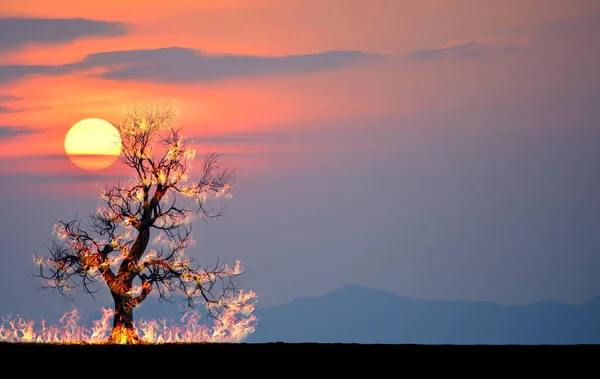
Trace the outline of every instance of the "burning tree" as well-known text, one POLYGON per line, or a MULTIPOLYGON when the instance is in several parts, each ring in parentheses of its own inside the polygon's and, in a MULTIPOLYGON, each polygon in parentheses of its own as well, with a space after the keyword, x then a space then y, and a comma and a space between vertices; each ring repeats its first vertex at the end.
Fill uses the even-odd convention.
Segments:
POLYGON ((93 283, 103 282, 107 285, 114 302, 114 316, 108 343, 141 343, 134 324, 133 310, 152 293, 157 293, 160 299, 168 299, 175 293, 181 293, 190 308, 201 302, 206 305, 210 316, 221 317, 229 308, 242 313, 252 313, 251 301, 256 297, 253 291, 237 290, 232 279, 242 273, 239 260, 232 266, 218 263, 212 268, 204 267, 185 255, 184 250, 193 243, 190 223, 196 215, 208 220, 222 215, 223 209, 215 211, 206 206, 206 199, 230 195, 234 171, 223 165, 219 153, 209 153, 202 163, 199 181, 189 182, 187 175, 196 152, 187 145, 181 131, 173 126, 176 112, 173 106, 156 107, 140 106, 127 111, 124 118, 116 127, 119 132, 122 143, 121 161, 135 172, 132 180, 122 185, 106 186, 100 190, 101 204, 90 216, 90 222, 84 225, 77 217, 71 221, 58 221, 54 229, 58 238, 49 249, 49 256, 43 258, 36 255, 35 260, 40 266, 39 276, 44 280, 43 287, 56 289, 67 298, 74 290, 79 289, 93 297, 94 292, 93 283))

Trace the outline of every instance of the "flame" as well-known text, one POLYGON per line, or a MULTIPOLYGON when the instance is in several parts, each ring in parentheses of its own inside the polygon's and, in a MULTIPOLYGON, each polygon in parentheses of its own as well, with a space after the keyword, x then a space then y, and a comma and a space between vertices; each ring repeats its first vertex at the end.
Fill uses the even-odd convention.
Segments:
MULTIPOLYGON (((142 320, 133 323, 139 337, 135 343, 146 344, 194 343, 240 343, 255 331, 257 317, 253 314, 256 295, 253 291, 245 291, 241 290, 219 318, 214 319, 212 325, 200 323, 202 316, 197 311, 185 313, 179 323, 170 323, 165 319, 142 320)), ((0 317, 0 342, 26 343, 67 344, 124 344, 131 340, 131 331, 124 328, 113 333, 113 340, 109 343, 109 337, 112 331, 112 318, 115 312, 109 308, 102 308, 102 316, 100 320, 94 320, 91 328, 79 324, 80 316, 77 308, 65 313, 61 318, 58 325, 47 325, 46 321, 42 319, 37 329, 34 321, 20 316, 12 317, 0 317)))

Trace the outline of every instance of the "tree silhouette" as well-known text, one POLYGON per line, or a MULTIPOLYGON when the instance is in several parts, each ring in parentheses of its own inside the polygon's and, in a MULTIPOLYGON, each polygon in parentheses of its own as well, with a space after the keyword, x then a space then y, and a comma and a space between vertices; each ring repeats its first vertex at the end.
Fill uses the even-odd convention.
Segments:
POLYGON ((175 293, 183 294, 188 306, 193 307, 202 301, 208 308, 210 316, 219 317, 229 305, 250 301, 255 295, 250 291, 237 290, 232 279, 242 273, 239 260, 233 266, 217 263, 214 267, 206 268, 186 256, 184 250, 193 243, 190 225, 196 215, 208 220, 221 216, 224 208, 219 211, 207 208, 206 199, 229 196, 233 179, 233 171, 223 165, 220 154, 210 152, 203 161, 199 179, 189 183, 187 175, 196 151, 187 145, 181 131, 172 126, 177 114, 173 105, 159 106, 135 106, 127 111, 124 118, 116 127, 122 140, 121 161, 135 172, 132 180, 122 185, 106 186, 100 190, 101 205, 90 216, 90 222, 84 225, 77 217, 71 221, 58 221, 54 229, 58 238, 49 249, 49 257, 34 256, 40 268, 39 277, 43 278, 43 287, 56 289, 67 298, 76 289, 92 296, 97 290, 92 287, 92 283, 103 282, 107 285, 114 302, 113 326, 108 343, 140 343, 134 324, 133 310, 153 292, 157 293, 160 299, 168 299, 175 293))

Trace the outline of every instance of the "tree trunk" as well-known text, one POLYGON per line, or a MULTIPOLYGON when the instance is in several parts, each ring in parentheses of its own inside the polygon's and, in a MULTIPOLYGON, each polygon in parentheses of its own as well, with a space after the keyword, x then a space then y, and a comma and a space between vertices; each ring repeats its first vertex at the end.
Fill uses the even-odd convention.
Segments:
POLYGON ((138 230, 138 235, 129 253, 121 263, 118 272, 116 280, 109 286, 115 305, 115 311, 113 321, 113 327, 108 343, 129 344, 135 344, 141 342, 133 323, 133 311, 135 302, 132 297, 131 292, 138 262, 145 250, 148 244, 150 236, 150 232, 149 227, 145 227, 138 230))
POLYGON ((133 317, 133 306, 131 296, 117 294, 111 291, 111 294, 114 300, 115 306, 115 310, 113 320, 113 327, 109 339, 109 343, 122 344, 135 344, 141 342, 134 326, 133 317))

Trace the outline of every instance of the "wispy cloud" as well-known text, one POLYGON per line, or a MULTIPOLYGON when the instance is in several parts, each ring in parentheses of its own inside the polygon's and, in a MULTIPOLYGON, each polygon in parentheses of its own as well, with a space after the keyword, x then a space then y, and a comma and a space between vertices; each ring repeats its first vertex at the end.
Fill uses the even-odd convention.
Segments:
POLYGON ((65 74, 97 68, 106 68, 105 72, 98 75, 105 78, 124 81, 131 80, 170 82, 208 81, 232 78, 253 77, 257 76, 309 72, 341 68, 369 58, 378 56, 355 51, 331 51, 314 54, 272 57, 239 55, 211 55, 192 49, 177 47, 155 49, 103 52, 88 55, 83 61, 69 64, 51 66, 41 65, 8 65, 0 66, 0 81, 8 81, 35 74, 48 75, 65 74))
POLYGON ((67 19, 27 18, 0 18, 0 51, 33 43, 46 43, 44 44, 67 42, 83 38, 96 37, 106 37, 119 36, 127 33, 128 29, 127 24, 118 22, 114 22, 77 18, 67 19))
POLYGON ((8 94, 0 94, 0 102, 11 101, 21 100, 23 98, 15 96, 8 94))
POLYGON ((2 103, 8 101, 20 100, 20 98, 18 97, 7 94, 0 94, 0 114, 3 113, 14 113, 21 112, 25 109, 17 109, 9 107, 3 106, 2 103))
POLYGON ((314 54, 271 57, 235 55, 227 55, 213 56, 187 49, 173 48, 150 51, 137 51, 91 57, 102 60, 133 61, 140 61, 139 54, 149 54, 148 58, 143 63, 109 71, 101 76, 109 79, 126 80, 150 80, 176 82, 195 81, 208 81, 221 79, 283 74, 293 74, 342 68, 370 58, 376 58, 377 54, 369 54, 358 51, 330 51, 314 54))
POLYGON ((37 133, 38 131, 34 129, 27 128, 18 126, 8 126, 0 125, 0 139, 1 139, 9 138, 21 135, 37 133))
POLYGON ((312 54, 280 56, 218 55, 208 54, 201 51, 187 48, 175 47, 152 49, 102 52, 88 55, 83 61, 60 65, 0 65, 0 82, 6 82, 32 75, 60 75, 100 68, 106 71, 94 74, 106 79, 122 81, 143 81, 179 83, 200 82, 271 75, 295 74, 338 69, 369 61, 398 57, 414 60, 425 60, 446 57, 463 57, 487 53, 515 51, 526 46, 528 41, 518 40, 499 40, 454 42, 439 47, 411 50, 389 55, 356 51, 328 51, 312 54))
POLYGON ((5 106, 0 105, 0 114, 3 113, 16 113, 21 112, 25 109, 16 109, 8 107, 3 107, 5 106))
POLYGON ((530 42, 526 39, 492 39, 479 41, 475 40, 459 41, 454 41, 437 47, 411 50, 403 52, 402 55, 412 60, 427 60, 444 58, 449 57, 471 57, 488 53, 493 53, 498 52, 502 53, 518 51, 526 47, 530 42))

